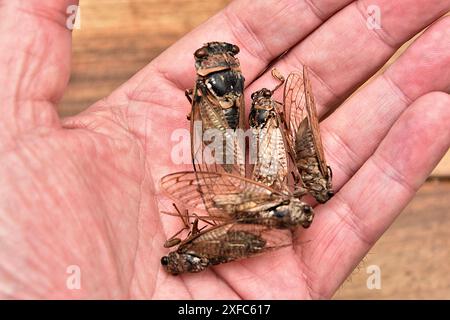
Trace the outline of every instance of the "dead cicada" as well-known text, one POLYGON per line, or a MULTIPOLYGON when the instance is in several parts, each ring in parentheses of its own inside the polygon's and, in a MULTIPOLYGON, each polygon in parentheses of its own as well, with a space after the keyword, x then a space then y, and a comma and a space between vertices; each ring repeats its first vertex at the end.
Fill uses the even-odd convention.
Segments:
POLYGON ((301 179, 297 179, 296 184, 300 185, 320 203, 324 203, 330 199, 334 194, 332 187, 332 173, 331 169, 326 162, 320 133, 318 117, 310 82, 307 67, 304 67, 302 74, 292 73, 287 77, 284 93, 284 117, 286 125, 287 137, 288 143, 301 179))
POLYGON ((250 147, 250 158, 253 164, 251 172, 251 179, 257 181, 279 190, 286 190, 287 186, 288 166, 288 156, 282 120, 279 113, 282 108, 282 104, 278 102, 273 98, 273 94, 285 81, 283 77, 273 68, 272 75, 281 82, 272 90, 265 88, 255 92, 251 95, 252 103, 249 117, 249 121, 252 137, 250 147))
POLYGON ((201 272, 210 266, 229 262, 263 253, 286 246, 291 245, 291 234, 286 230, 275 230, 263 224, 257 224, 239 223, 239 221, 235 221, 211 227, 203 231, 193 230, 190 236, 179 244, 176 250, 161 258, 161 263, 167 272, 175 275, 186 272, 201 272))
POLYGON ((202 171, 227 172, 245 176, 245 152, 238 136, 237 129, 244 129, 244 78, 241 72, 239 61, 235 56, 240 52, 238 46, 223 42, 209 42, 194 52, 197 79, 194 89, 185 92, 192 105, 192 109, 189 117, 191 124, 191 146, 192 158, 195 170, 202 171))
POLYGON ((313 218, 313 211, 311 206, 302 202, 287 190, 279 191, 262 184, 243 177, 223 173, 186 171, 170 174, 161 179, 161 189, 175 202, 190 210, 206 213, 202 218, 218 223, 226 223, 237 221, 241 224, 264 224, 269 227, 279 229, 286 229, 301 226, 308 228, 313 218))

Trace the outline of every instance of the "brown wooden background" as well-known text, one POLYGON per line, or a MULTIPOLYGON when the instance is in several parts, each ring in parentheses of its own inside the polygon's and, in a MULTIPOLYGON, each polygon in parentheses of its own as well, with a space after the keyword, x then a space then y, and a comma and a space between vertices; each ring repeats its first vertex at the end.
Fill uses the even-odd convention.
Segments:
MULTIPOLYGON (((62 116, 75 114, 112 91, 179 38, 214 14, 231 1, 227 0, 101 0, 81 0, 81 28, 74 31, 72 76, 68 89, 58 110, 62 116)), ((450 217, 450 154, 433 173, 434 181, 427 182, 393 225, 372 249, 361 264, 343 285, 334 298, 344 299, 353 298, 363 299, 370 298, 382 299, 403 298, 443 298, 450 299, 450 217), (368 290, 366 286, 367 276, 366 267, 373 264, 380 266, 382 277, 382 290, 368 290)))

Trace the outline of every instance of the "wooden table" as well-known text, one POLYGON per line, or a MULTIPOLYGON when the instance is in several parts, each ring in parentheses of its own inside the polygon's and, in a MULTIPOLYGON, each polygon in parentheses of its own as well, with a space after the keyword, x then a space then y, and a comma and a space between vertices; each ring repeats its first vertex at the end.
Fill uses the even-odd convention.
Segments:
MULTIPOLYGON (((74 31, 72 79, 59 109, 61 116, 76 114, 97 100, 107 95, 179 38, 224 7, 230 1, 226 0, 209 1, 205 0, 81 0, 81 29, 74 31)), ((355 299, 373 298, 380 299, 405 298, 450 298, 450 181, 444 177, 450 177, 450 156, 447 157, 435 172, 435 177, 443 181, 427 182, 397 220, 372 249, 360 265, 343 285, 334 298, 355 299), (369 290, 366 285, 368 275, 367 268, 374 264, 380 267, 382 277, 381 290, 369 290)))

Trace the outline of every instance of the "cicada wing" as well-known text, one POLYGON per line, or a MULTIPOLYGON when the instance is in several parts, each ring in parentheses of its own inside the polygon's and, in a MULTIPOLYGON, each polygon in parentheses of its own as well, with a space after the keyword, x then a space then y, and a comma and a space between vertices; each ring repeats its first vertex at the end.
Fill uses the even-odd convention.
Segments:
POLYGON ((209 215, 215 217, 229 217, 234 211, 232 204, 239 205, 257 206, 282 197, 279 192, 260 183, 238 176, 231 175, 223 173, 205 172, 189 172, 190 171, 170 174, 161 179, 161 188, 173 201, 181 203, 185 207, 194 211, 202 210, 206 210, 209 215), (223 202, 227 202, 228 205, 224 205, 223 202))
POLYGON ((252 170, 252 180, 254 180, 270 186, 279 191, 284 191, 286 186, 286 181, 288 169, 287 154, 285 143, 284 132, 278 117, 272 117, 267 122, 265 126, 261 128, 252 128, 253 136, 254 136, 253 140, 256 144, 256 160, 252 170))
POLYGON ((216 106, 207 99, 207 97, 194 95, 194 100, 192 105, 191 120, 191 150, 194 169, 197 171, 203 171, 220 172, 224 170, 221 165, 221 157, 222 155, 214 153, 213 146, 205 141, 205 132, 213 132, 211 130, 215 129, 215 126, 225 126, 225 120, 221 112, 220 107, 216 106), (216 157, 220 159, 216 162, 216 157))
MULTIPOLYGON (((264 240, 265 244, 264 249, 261 251, 265 252, 283 247, 292 245, 292 232, 288 229, 278 229, 272 228, 262 221, 256 223, 241 223, 237 222, 233 223, 233 225, 228 232, 233 231, 239 231, 254 235, 264 240)), ((262 220, 265 218, 260 218, 262 220)))
POLYGON ((297 156, 296 151, 296 145, 299 135, 302 135, 301 128, 306 118, 307 122, 306 101, 304 86, 303 75, 294 72, 290 74, 286 80, 283 95, 283 115, 282 119, 285 127, 284 135, 288 154, 288 166, 289 170, 292 174, 293 184, 298 185, 301 179, 300 174, 296 165, 296 160, 297 156))
MULTIPOLYGON (((245 150, 243 146, 243 132, 232 130, 229 126, 227 120, 224 115, 221 106, 217 103, 205 92, 202 96, 196 95, 192 104, 191 121, 191 151, 195 171, 218 172, 222 172, 245 176, 245 150)), ((238 100, 237 104, 242 104, 240 110, 244 108, 242 95, 238 100)))
MULTIPOLYGON (((244 161, 238 156, 242 154, 237 144, 237 137, 229 127, 220 106, 214 103, 206 95, 195 97, 192 107, 191 118, 191 148, 194 170, 197 172, 209 172, 220 173, 231 172, 238 175, 245 175, 245 168, 244 161), (233 159, 231 164, 226 163, 229 158, 225 157, 233 153, 233 159), (211 142, 206 140, 212 139, 211 142)), ((204 198, 206 193, 201 191, 200 196, 205 203, 209 200, 204 198)), ((201 179, 206 178, 206 176, 202 175, 196 178, 201 179)), ((207 185, 209 181, 204 181, 203 184, 207 185)))
POLYGON ((309 125, 314 141, 314 147, 316 151, 321 172, 324 177, 328 177, 328 173, 327 164, 325 158, 321 136, 320 131, 319 120, 316 107, 311 85, 309 77, 309 73, 308 69, 305 65, 303 68, 304 90, 305 102, 308 120, 309 125))
POLYGON ((297 136, 297 132, 300 125, 303 120, 306 116, 306 102, 304 86, 303 76, 297 73, 291 73, 286 80, 283 97, 283 104, 284 108, 283 112, 285 120, 287 132, 287 137, 291 145, 295 147, 295 140, 297 136))
POLYGON ((188 240, 180 246, 183 250, 195 253, 207 257, 214 264, 222 263, 231 261, 256 255, 291 245, 292 241, 291 232, 288 230, 273 229, 263 225, 242 223, 235 221, 215 226, 205 230, 188 240))
POLYGON ((238 175, 243 177, 247 177, 246 166, 247 161, 246 157, 245 138, 246 125, 245 116, 245 101, 243 93, 237 100, 237 102, 239 109, 239 121, 238 127, 235 133, 234 140, 234 155, 235 163, 232 174, 238 175))

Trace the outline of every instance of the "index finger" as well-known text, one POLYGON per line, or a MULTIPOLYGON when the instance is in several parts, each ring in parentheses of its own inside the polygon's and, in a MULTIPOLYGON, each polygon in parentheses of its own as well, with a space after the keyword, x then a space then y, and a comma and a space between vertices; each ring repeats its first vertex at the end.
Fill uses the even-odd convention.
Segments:
POLYGON ((192 31, 164 52, 124 85, 126 90, 138 87, 140 83, 146 83, 149 77, 153 77, 155 70, 178 88, 183 90, 192 86, 195 76, 193 52, 207 42, 216 41, 224 41, 238 45, 241 50, 238 56, 248 84, 254 80, 257 75, 262 72, 271 61, 296 44, 319 26, 329 17, 353 0, 326 0, 316 4, 306 0, 284 0, 280 1, 274 0, 257 1, 245 0, 232 1, 227 7, 197 28, 192 31))

